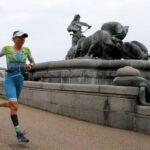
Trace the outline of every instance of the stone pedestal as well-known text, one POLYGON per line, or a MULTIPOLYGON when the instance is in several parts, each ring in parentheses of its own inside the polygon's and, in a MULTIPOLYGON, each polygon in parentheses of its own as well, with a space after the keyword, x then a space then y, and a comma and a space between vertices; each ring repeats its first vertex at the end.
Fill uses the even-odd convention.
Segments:
POLYGON ((150 63, 149 61, 141 60, 104 60, 96 59, 98 60, 92 59, 72 59, 74 60, 70 60, 54 61, 50 62, 40 63, 35 66, 33 71, 29 75, 29 80, 34 81, 40 81, 54 83, 60 83, 81 84, 96 84, 101 85, 99 84, 112 85, 114 77, 115 79, 117 69, 121 68, 125 66, 131 66, 137 69, 141 72, 141 76, 148 80, 150 80, 150 72, 149 74, 150 68, 150 63))

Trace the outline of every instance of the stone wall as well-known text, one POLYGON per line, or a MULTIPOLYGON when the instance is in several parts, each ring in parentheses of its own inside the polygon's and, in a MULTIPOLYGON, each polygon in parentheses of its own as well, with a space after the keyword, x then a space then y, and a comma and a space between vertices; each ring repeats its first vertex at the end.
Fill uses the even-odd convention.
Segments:
POLYGON ((32 72, 30 72, 29 76, 29 80, 34 81, 40 81, 54 83, 60 83, 81 84, 98 84, 112 85, 112 81, 116 75, 116 70, 122 67, 127 66, 131 66, 138 69, 141 73, 141 76, 150 81, 150 73, 149 75, 150 67, 150 63, 149 61, 141 60, 110 60, 90 59, 75 59, 71 60, 53 61, 50 62, 40 63, 35 66, 32 72))
POLYGON ((148 134, 150 135, 150 106, 138 106, 140 105, 136 106, 135 113, 135 120, 134 127, 135 131, 138 131, 143 133, 148 134))
MULTIPOLYGON (((26 81, 19 102, 26 105, 48 111, 59 114, 91 122, 112 127, 123 129, 138 131, 148 134, 150 134, 150 108, 143 106, 137 106, 138 90, 140 90, 136 87, 111 86, 107 85, 90 85, 68 84, 63 84, 38 82, 34 82, 26 81)), ((5 98, 4 90, 1 82, 0 87, 0 96, 5 98)))

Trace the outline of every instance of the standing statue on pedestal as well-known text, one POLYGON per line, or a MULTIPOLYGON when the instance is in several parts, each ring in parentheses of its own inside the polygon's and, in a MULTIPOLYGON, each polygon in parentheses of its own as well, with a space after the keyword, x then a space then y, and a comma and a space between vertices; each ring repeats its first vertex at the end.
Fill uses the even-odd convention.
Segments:
POLYGON ((69 51, 68 54, 68 56, 70 52, 70 56, 74 56, 75 54, 78 41, 85 38, 85 36, 81 33, 83 33, 89 29, 91 28, 91 26, 84 22, 81 22, 80 19, 80 15, 78 14, 77 13, 74 17, 74 18, 70 24, 67 29, 68 32, 71 32, 70 36, 71 34, 72 36, 72 46, 69 51), (82 26, 88 27, 87 28, 85 31, 82 31, 82 26))
POLYGON ((85 37, 82 33, 82 26, 88 27, 88 29, 92 27, 91 26, 84 22, 81 22, 80 19, 80 15, 78 14, 77 13, 74 17, 74 18, 69 26, 68 25, 67 31, 70 32, 74 32, 70 35, 72 35, 72 47, 76 46, 79 39, 85 37))

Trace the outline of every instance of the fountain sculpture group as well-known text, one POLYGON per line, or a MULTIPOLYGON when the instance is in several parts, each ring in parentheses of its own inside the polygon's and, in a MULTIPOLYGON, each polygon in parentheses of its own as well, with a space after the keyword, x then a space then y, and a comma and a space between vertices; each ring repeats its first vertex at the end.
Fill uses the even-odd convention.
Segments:
MULTIPOLYGON (((148 55, 149 57, 148 51, 145 45, 138 41, 124 42, 123 40, 126 36, 128 32, 129 26, 124 26, 118 22, 112 21, 114 22, 110 22, 104 23, 101 27, 101 29, 97 31, 93 34, 87 37, 85 37, 82 33, 82 26, 84 26, 88 27, 87 29, 91 28, 91 26, 86 23, 80 21, 80 15, 76 14, 74 18, 70 25, 68 26, 67 30, 72 33, 72 45, 68 52, 66 56, 66 60, 70 59, 81 58, 79 59, 91 58, 109 60, 124 59, 124 60, 128 59, 147 60, 148 60, 148 55)), ((118 76, 114 79, 113 83, 116 85, 131 86, 138 86, 139 88, 139 102, 141 105, 145 105, 150 106, 150 97, 149 99, 150 91, 150 85, 148 81, 142 77, 140 77, 140 72, 131 67, 127 66, 129 67, 121 68, 122 71, 125 72, 127 71, 129 73, 121 74, 117 73, 118 76)), ((117 71, 120 72, 120 70, 117 71)))
MULTIPOLYGON (((148 51, 145 45, 138 41, 124 42, 123 40, 126 36, 128 32, 129 26, 124 26, 118 22, 112 21, 114 22, 110 22, 104 23, 101 27, 101 29, 97 31, 93 34, 87 37, 85 37, 82 33, 81 28, 82 26, 86 26, 89 28, 88 29, 92 27, 86 23, 81 22, 77 19, 75 18, 68 27, 68 32, 70 32, 72 36, 72 45, 68 52, 65 59, 84 58, 85 56, 89 56, 93 58, 108 59, 106 60, 113 59, 137 59, 148 60, 148 51)), ((77 16, 76 14, 75 17, 77 16)))

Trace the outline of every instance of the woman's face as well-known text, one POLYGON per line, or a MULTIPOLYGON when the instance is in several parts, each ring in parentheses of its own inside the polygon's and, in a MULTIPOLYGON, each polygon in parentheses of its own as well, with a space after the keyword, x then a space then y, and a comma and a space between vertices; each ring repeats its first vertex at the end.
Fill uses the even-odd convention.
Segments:
POLYGON ((16 37, 13 39, 13 43, 14 41, 15 46, 20 47, 22 47, 25 41, 25 38, 23 37, 16 37))

